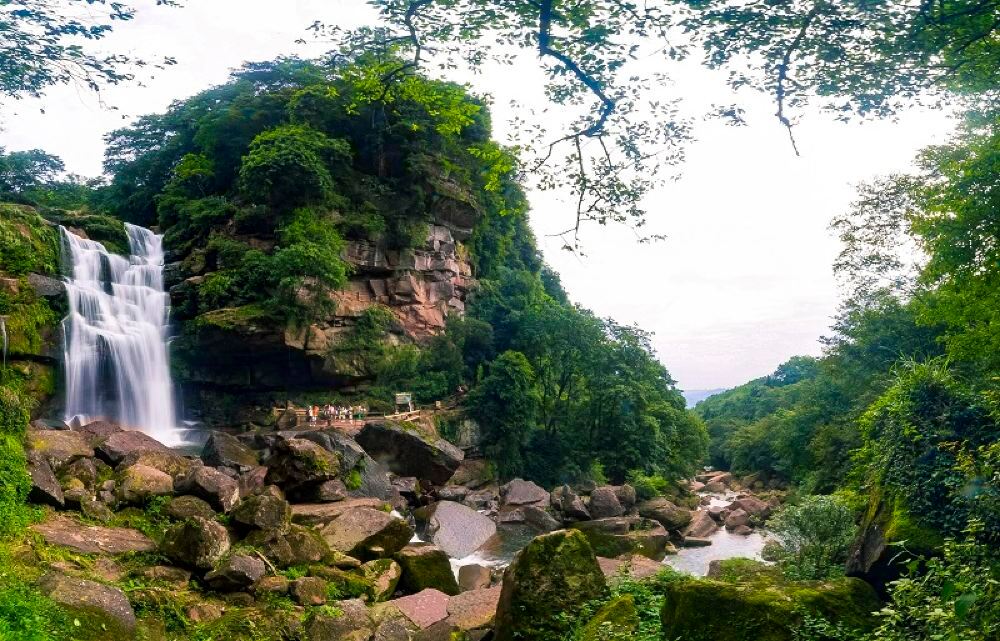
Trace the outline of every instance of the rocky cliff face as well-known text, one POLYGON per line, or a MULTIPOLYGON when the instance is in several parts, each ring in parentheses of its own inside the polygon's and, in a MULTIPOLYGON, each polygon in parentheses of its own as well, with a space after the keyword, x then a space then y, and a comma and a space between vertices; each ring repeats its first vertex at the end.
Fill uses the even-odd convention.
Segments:
MULTIPOLYGON (((288 323, 255 306, 217 310, 193 317, 177 312, 179 336, 174 345, 175 378, 183 390, 188 410, 211 424, 230 424, 263 420, 272 407, 306 391, 355 389, 369 377, 356 352, 338 349, 350 335, 359 318, 374 304, 389 308, 396 321, 386 341, 391 344, 423 341, 444 330, 448 314, 463 314, 467 297, 476 282, 466 244, 480 215, 472 201, 444 185, 434 185, 430 220, 426 221, 424 241, 411 248, 395 249, 379 239, 348 240, 342 255, 350 267, 350 276, 345 288, 330 294, 335 312, 310 324, 288 323)), ((181 305, 209 273, 195 252, 167 266, 166 275, 174 305, 181 305)))

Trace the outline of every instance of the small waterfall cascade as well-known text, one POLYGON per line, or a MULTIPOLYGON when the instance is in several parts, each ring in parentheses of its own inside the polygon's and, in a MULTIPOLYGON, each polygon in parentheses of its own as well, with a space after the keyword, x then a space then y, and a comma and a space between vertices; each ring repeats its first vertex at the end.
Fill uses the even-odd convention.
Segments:
POLYGON ((66 396, 65 421, 85 422, 98 419, 107 419, 127 427, 142 430, 168 446, 180 443, 167 350, 169 301, 163 282, 164 255, 161 236, 143 227, 125 224, 131 255, 128 259, 109 252, 101 243, 81 238, 62 228, 65 259, 71 271, 66 280, 69 314, 63 322, 66 396))
POLYGON ((2 338, 3 347, 2 350, 2 370, 0 370, 0 375, 6 375, 6 367, 8 348, 8 337, 6 323, 6 316, 0 316, 0 338, 2 338))

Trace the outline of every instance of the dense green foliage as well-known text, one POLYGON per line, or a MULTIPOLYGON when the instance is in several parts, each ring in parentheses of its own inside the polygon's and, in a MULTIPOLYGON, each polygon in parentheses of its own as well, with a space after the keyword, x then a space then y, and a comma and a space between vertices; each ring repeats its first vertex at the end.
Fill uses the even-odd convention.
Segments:
POLYGON ((840 487, 860 514, 861 526, 910 551, 944 555, 909 565, 909 575, 890 586, 891 605, 876 639, 923 639, 940 625, 941 638, 986 639, 995 634, 997 545, 1000 540, 998 501, 1000 494, 1000 407, 997 402, 1000 364, 996 357, 1000 331, 997 316, 1000 267, 998 248, 1000 197, 1000 123, 994 110, 971 113, 951 141, 922 152, 917 174, 890 177, 862 187, 855 209, 833 222, 845 246, 834 267, 849 293, 821 359, 793 358, 774 374, 705 400, 696 408, 708 425, 713 463, 741 472, 781 477, 809 491, 830 492, 840 487))
POLYGON ((806 496, 800 503, 787 506, 768 521, 768 528, 776 536, 776 543, 769 551, 771 560, 777 561, 786 576, 800 580, 813 580, 830 578, 842 575, 849 549, 855 538, 856 530, 853 511, 833 496, 806 496))

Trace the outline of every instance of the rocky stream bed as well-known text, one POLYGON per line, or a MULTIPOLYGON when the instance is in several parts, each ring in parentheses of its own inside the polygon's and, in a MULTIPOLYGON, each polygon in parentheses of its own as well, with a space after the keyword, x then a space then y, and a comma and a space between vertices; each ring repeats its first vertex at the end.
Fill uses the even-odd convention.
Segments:
POLYGON ((605 578, 625 571, 634 577, 652 576, 667 565, 695 574, 706 574, 710 560, 739 555, 758 556, 763 537, 751 527, 766 519, 776 502, 734 492, 735 479, 721 472, 692 481, 689 493, 640 501, 630 485, 544 488, 519 478, 499 485, 485 460, 470 460, 424 425, 370 421, 352 436, 337 430, 301 429, 238 434, 211 432, 201 446, 171 449, 144 434, 101 421, 73 427, 54 421, 34 421, 28 439, 32 501, 51 509, 34 528, 43 546, 66 551, 57 563, 42 561, 41 587, 50 597, 130 636, 151 624, 143 617, 156 590, 175 589, 171 603, 191 621, 210 621, 230 615, 284 617, 290 637, 320 641, 379 638, 407 639, 422 631, 446 629, 481 638, 503 628, 502 587, 514 582, 512 561, 537 535, 560 530, 583 542, 605 578), (95 581, 94 567, 99 563, 105 573, 95 581))

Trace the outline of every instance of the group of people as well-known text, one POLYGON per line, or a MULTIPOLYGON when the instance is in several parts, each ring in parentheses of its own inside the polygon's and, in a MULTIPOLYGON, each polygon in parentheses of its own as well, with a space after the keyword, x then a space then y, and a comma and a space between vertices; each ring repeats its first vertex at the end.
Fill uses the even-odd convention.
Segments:
POLYGON ((326 420, 328 424, 337 421, 347 421, 352 423, 358 420, 362 421, 367 417, 368 409, 366 405, 350 406, 343 406, 328 404, 321 408, 316 404, 307 408, 307 415, 309 424, 316 424, 321 418, 326 420))

